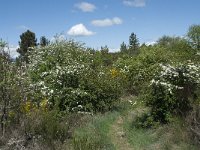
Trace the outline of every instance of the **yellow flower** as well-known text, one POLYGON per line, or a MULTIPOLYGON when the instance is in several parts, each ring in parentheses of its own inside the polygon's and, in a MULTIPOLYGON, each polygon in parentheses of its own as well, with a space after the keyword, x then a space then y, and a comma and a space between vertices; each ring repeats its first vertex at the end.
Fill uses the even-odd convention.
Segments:
POLYGON ((31 104, 32 105, 30 101, 27 101, 25 104, 24 109, 26 113, 30 112, 31 108, 31 104))
POLYGON ((48 100, 46 99, 42 100, 40 103, 40 107, 44 110, 46 110, 48 105, 48 100))
POLYGON ((119 75, 119 71, 116 69, 114 68, 110 70, 112 78, 114 78, 118 76, 119 75))
POLYGON ((10 118, 14 118, 15 114, 14 111, 9 111, 8 115, 10 118))
POLYGON ((21 111, 25 113, 29 113, 31 109, 32 103, 29 101, 27 101, 21 104, 21 111))

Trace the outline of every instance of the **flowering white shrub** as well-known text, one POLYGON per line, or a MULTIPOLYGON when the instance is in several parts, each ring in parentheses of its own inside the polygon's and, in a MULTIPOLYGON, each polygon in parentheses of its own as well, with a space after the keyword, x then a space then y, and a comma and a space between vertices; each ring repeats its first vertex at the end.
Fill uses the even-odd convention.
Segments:
POLYGON ((71 41, 63 41, 58 43, 54 43, 46 47, 36 48, 30 55, 29 73, 32 80, 31 88, 38 92, 34 92, 40 96, 33 96, 38 98, 39 103, 44 98, 48 100, 48 104, 57 105, 61 110, 76 111, 95 111, 100 109, 103 110, 110 107, 110 105, 119 94, 120 92, 116 89, 119 87, 117 82, 112 82, 112 78, 109 71, 104 68, 99 68, 94 70, 91 66, 94 66, 93 55, 78 43, 71 41))
POLYGON ((200 66, 199 64, 195 64, 190 62, 191 63, 183 64, 179 64, 175 66, 169 65, 160 64, 161 70, 160 74, 159 74, 155 77, 156 78, 151 80, 151 85, 160 85, 166 88, 170 93, 171 94, 173 94, 173 91, 184 89, 185 84, 190 84, 188 83, 195 84, 199 84, 200 82, 200 66))
POLYGON ((188 112, 187 111, 191 109, 191 106, 194 102, 196 95, 195 91, 198 87, 200 83, 200 66, 199 64, 195 64, 191 62, 186 62, 188 63, 173 65, 175 66, 167 64, 169 65, 160 64, 160 70, 151 81, 150 85, 151 89, 151 91, 148 101, 147 99, 147 104, 151 106, 152 106, 152 114, 154 118, 156 121, 167 122, 171 119, 170 118, 174 113, 184 115, 188 112))
POLYGON ((89 67, 89 62, 86 63, 85 59, 89 56, 89 53, 83 51, 83 48, 79 44, 72 41, 63 41, 59 43, 54 43, 46 47, 38 48, 34 49, 30 55, 30 60, 29 71, 33 82, 30 86, 38 90, 41 94, 41 96, 46 98, 50 101, 55 104, 54 99, 60 95, 64 94, 67 87, 68 94, 72 94, 78 96, 83 93, 86 94, 88 93, 83 90, 79 89, 79 78, 85 73, 86 73, 89 67))

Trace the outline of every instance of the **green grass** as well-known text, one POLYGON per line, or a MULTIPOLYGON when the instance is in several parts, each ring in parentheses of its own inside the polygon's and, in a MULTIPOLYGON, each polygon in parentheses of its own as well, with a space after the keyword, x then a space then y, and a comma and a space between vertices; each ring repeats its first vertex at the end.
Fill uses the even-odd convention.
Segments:
POLYGON ((135 150, 189 150, 187 149, 194 150, 198 150, 199 148, 192 144, 190 137, 188 135, 186 126, 183 120, 175 118, 173 123, 166 125, 161 125, 156 128, 147 129, 143 128, 138 128, 134 126, 134 122, 136 117, 141 115, 146 112, 148 112, 148 108, 145 108, 144 105, 138 102, 136 105, 131 105, 129 101, 130 100, 134 102, 135 98, 130 97, 120 103, 120 104, 116 105, 115 111, 112 111, 104 114, 100 114, 88 117, 86 121, 87 123, 76 129, 73 135, 73 139, 71 141, 71 149, 76 150, 113 150, 117 149, 115 143, 111 140, 113 140, 113 135, 109 133, 119 117, 123 118, 122 128, 124 129, 125 133, 125 139, 131 146, 135 150))
POLYGON ((137 113, 144 112, 137 109, 143 109, 138 107, 126 116, 124 116, 124 127, 128 141, 133 146, 135 150, 147 150, 145 149, 152 150, 189 150, 187 149, 193 150, 197 150, 200 148, 190 143, 192 143, 187 133, 187 130, 185 126, 184 127, 184 123, 181 119, 177 119, 172 123, 167 125, 159 126, 160 127, 150 129, 138 128, 134 126, 134 119, 133 112, 137 113), (131 115, 133 116, 131 118, 130 114, 131 115))
POLYGON ((79 128, 75 131, 72 142, 72 146, 74 150, 96 150, 100 149, 113 150, 115 149, 113 144, 112 143, 110 138, 108 135, 110 128, 110 127, 119 115, 119 113, 117 112, 110 112, 103 115, 99 115, 93 116, 89 119, 92 119, 86 125, 79 128))

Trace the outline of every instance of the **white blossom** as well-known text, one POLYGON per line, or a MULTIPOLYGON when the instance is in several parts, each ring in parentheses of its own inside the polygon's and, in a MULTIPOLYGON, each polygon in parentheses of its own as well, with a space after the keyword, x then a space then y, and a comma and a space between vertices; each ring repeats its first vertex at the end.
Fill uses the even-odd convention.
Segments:
POLYGON ((179 64, 175 66, 169 65, 170 64, 166 65, 160 64, 161 69, 162 69, 160 73, 156 75, 156 78, 151 80, 150 85, 159 85, 165 88, 171 94, 173 94, 173 90, 181 90, 185 88, 176 84, 179 84, 180 83, 175 81, 182 80, 184 81, 182 82, 188 82, 195 83, 199 84, 200 82, 200 65, 198 64, 194 64, 190 62, 187 64, 179 64))

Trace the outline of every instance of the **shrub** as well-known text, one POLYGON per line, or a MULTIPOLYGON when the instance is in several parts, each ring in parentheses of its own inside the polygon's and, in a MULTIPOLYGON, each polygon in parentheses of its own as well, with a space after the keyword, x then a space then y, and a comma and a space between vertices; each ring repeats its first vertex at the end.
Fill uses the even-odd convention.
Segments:
POLYGON ((190 135, 194 142, 200 145, 200 125, 199 127, 200 121, 200 105, 198 104, 197 104, 193 106, 193 109, 189 114, 186 119, 187 125, 188 123, 188 128, 190 135))
POLYGON ((46 147, 52 149, 60 149, 56 146, 64 146, 72 137, 73 130, 82 124, 81 118, 82 120, 83 116, 80 114, 63 114, 63 113, 56 110, 47 111, 39 110, 38 108, 38 110, 30 112, 25 118, 23 118, 25 134, 27 142, 29 142, 29 147, 31 142, 35 140, 36 144, 38 144, 43 147, 46 147))
POLYGON ((118 60, 115 64, 116 67, 125 75, 126 79, 126 88, 130 94, 138 94, 144 91, 146 91, 146 88, 147 86, 154 76, 154 75, 158 70, 159 63, 164 62, 169 62, 169 58, 174 54, 168 52, 163 48, 161 48, 157 46, 153 47, 147 47, 141 48, 141 50, 140 54, 136 57, 134 57, 126 59, 118 59, 118 60))
POLYGON ((29 89, 25 89, 26 85, 26 78, 24 74, 25 66, 17 67, 15 64, 11 59, 11 58, 8 52, 5 51, 9 51, 9 48, 6 43, 1 40, 0 41, 0 119, 1 117, 0 124, 1 129, 0 133, 4 136, 10 126, 11 125, 19 122, 19 120, 21 113, 19 108, 20 104, 20 100, 21 101, 25 100, 27 95, 27 91, 29 91, 29 89))
POLYGON ((93 61, 93 54, 92 54, 80 44, 73 41, 62 41, 53 43, 46 47, 41 47, 36 49, 31 53, 30 58, 29 73, 33 83, 31 86, 37 94, 33 95, 39 104, 41 99, 47 99, 49 104, 57 107, 62 111, 76 112, 81 111, 88 112, 104 111, 109 109, 112 105, 113 101, 117 100, 120 94, 120 85, 118 77, 114 77, 110 74, 110 70, 100 66, 95 68, 97 62, 93 61))
POLYGON ((166 65, 160 64, 161 69, 161 73, 160 71, 151 82, 150 86, 151 88, 150 92, 149 97, 146 102, 148 106, 151 106, 151 116, 152 114, 154 120, 160 122, 165 123, 169 122, 173 115, 176 114, 183 116, 186 116, 187 112, 192 109, 192 105, 195 101, 197 97, 195 92, 200 82, 200 67, 198 64, 194 64, 190 62, 183 64, 178 64, 174 66, 170 65, 166 65))

